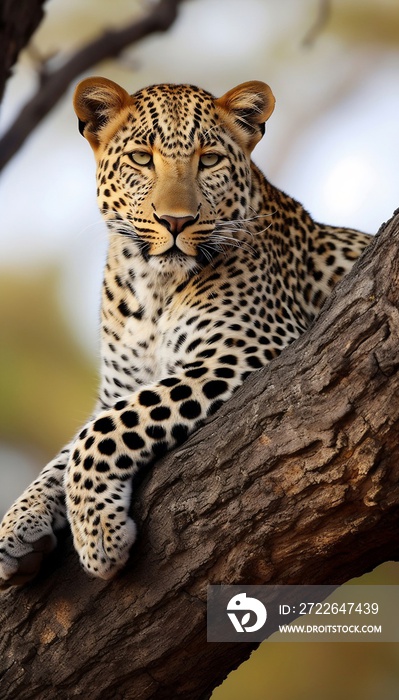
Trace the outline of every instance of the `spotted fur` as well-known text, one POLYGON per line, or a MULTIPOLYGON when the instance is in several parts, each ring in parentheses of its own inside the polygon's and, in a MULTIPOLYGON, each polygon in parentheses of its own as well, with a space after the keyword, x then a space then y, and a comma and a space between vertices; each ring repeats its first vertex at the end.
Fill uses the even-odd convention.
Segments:
POLYGON ((183 441, 226 401, 250 373, 265 366, 307 328, 335 284, 351 267, 370 239, 353 230, 335 228, 315 223, 299 203, 271 185, 251 160, 251 151, 262 136, 265 124, 275 105, 269 86, 255 81, 238 86, 218 100, 200 88, 184 85, 157 85, 131 95, 107 79, 91 78, 78 85, 74 99, 80 130, 92 146, 97 162, 98 201, 109 230, 109 250, 104 277, 102 298, 101 383, 94 415, 71 443, 45 469, 5 515, 0 533, 0 578, 5 583, 21 583, 36 573, 44 554, 56 544, 54 532, 69 521, 80 560, 88 572, 107 579, 125 564, 137 530, 128 513, 134 474, 183 441))

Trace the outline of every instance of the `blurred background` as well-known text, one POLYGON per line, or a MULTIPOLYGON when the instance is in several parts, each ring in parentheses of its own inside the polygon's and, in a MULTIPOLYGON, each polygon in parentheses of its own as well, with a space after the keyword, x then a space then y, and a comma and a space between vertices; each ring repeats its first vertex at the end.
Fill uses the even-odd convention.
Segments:
MULTIPOLYGON (((316 219, 374 233, 399 205, 399 1, 395 0, 187 0, 181 6, 178 19, 167 33, 154 35, 124 51, 120 59, 103 61, 85 74, 105 75, 132 92, 148 84, 162 82, 195 83, 219 96, 243 80, 259 79, 269 83, 277 99, 276 109, 268 123, 265 137, 255 150, 254 159, 273 183, 301 201, 316 219)), ((71 103, 72 85, 63 99, 35 131, 4 170, 0 184, 0 515, 87 418, 95 399, 97 378, 99 295, 106 248, 106 233, 96 206, 94 160, 88 144, 79 135, 71 103)), ((399 649, 393 644, 265 644, 212 695, 215 700, 316 700, 395 700, 399 695, 399 649)), ((1 115, 1 130, 5 130, 37 86, 37 71, 41 58, 53 55, 53 64, 107 28, 120 27, 153 4, 150 0, 113 0, 112 4, 89 0, 50 0, 45 4, 46 17, 21 57, 7 88, 1 115)), ((399 564, 388 563, 360 580, 364 583, 399 583, 399 564)))

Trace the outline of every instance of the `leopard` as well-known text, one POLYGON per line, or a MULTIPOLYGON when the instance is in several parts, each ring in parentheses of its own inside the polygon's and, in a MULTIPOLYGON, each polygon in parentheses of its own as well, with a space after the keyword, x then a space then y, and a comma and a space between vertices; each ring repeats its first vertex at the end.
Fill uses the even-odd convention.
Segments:
POLYGON ((89 419, 8 510, 0 527, 0 581, 2 588, 27 583, 39 573, 43 561, 56 546, 61 531, 69 526, 81 565, 88 574, 108 581, 126 566, 138 529, 130 513, 135 479, 169 451, 179 446, 233 395, 250 374, 260 371, 309 328, 336 284, 347 274, 370 241, 369 234, 316 222, 300 203, 270 183, 252 159, 252 151, 265 133, 266 124, 276 105, 271 88, 259 79, 242 83, 217 98, 206 90, 187 84, 155 84, 131 94, 108 78, 92 77, 80 81, 73 95, 79 130, 89 143, 95 155, 98 205, 106 224, 109 241, 101 294, 101 368, 97 401, 89 419))

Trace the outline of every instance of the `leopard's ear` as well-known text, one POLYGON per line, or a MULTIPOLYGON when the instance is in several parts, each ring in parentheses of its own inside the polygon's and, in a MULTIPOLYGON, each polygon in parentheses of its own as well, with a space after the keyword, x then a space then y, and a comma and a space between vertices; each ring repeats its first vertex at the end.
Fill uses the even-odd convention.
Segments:
POLYGON ((96 150, 101 141, 101 137, 104 135, 106 126, 125 108, 133 103, 133 98, 119 85, 108 79, 100 77, 92 77, 84 80, 77 85, 75 92, 73 101, 76 114, 77 114, 80 133, 89 141, 94 150, 96 150))
POLYGON ((227 92, 225 95, 216 100, 216 105, 222 109, 222 116, 238 135, 245 148, 251 151, 264 134, 265 128, 265 123, 274 110, 275 100, 273 93, 268 85, 260 81, 249 81, 241 84, 227 92))

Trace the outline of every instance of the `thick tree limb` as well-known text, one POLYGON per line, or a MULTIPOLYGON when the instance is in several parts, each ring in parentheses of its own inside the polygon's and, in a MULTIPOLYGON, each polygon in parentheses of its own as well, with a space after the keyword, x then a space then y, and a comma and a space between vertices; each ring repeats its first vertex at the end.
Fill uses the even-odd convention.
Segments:
POLYGON ((1 595, 0 683, 4 700, 85 697, 107 700, 161 698, 205 699, 230 670, 247 658, 252 648, 249 644, 206 644, 206 595, 208 583, 337 584, 364 573, 384 561, 398 558, 399 470, 399 216, 398 212, 334 293, 314 326, 266 369, 251 376, 230 402, 179 450, 165 457, 138 490, 133 508, 142 534, 127 570, 111 583, 88 579, 80 569, 67 539, 40 579, 24 589, 10 591, 1 595))
POLYGON ((25 46, 41 21, 44 15, 43 6, 46 0, 13 0, 2 0, 0 3, 0 45, 1 49, 0 68, 0 102, 4 92, 5 84, 11 73, 11 69, 18 57, 19 53, 25 46))
POLYGON ((106 31, 103 35, 90 42, 75 53, 58 68, 43 74, 37 92, 24 106, 12 125, 0 140, 0 172, 16 153, 34 129, 56 104, 64 94, 70 83, 82 73, 105 58, 116 57, 127 47, 155 32, 167 31, 176 19, 178 7, 183 0, 159 0, 143 18, 136 19, 122 29, 106 31))

